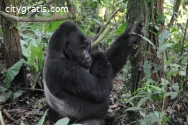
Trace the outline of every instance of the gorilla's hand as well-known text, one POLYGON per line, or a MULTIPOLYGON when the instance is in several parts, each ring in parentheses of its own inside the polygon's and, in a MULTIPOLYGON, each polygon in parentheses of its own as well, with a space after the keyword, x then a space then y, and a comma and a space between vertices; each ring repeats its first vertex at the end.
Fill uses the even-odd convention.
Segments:
POLYGON ((141 34, 142 27, 144 26, 143 21, 138 22, 134 23, 128 25, 124 33, 127 34, 124 36, 128 37, 126 39, 126 41, 130 41, 127 43, 127 46, 130 46, 136 42, 140 37, 138 34, 141 34))
POLYGON ((91 68, 90 69, 90 73, 95 76, 102 76, 106 74, 102 71, 105 71, 100 69, 105 69, 103 68, 108 69, 112 69, 110 68, 109 68, 110 64, 108 60, 107 59, 106 55, 102 52, 98 51, 92 53, 93 63, 91 68))
POLYGON ((171 116, 169 125, 183 125, 183 123, 181 119, 179 118, 176 120, 173 116, 172 118, 171 116))

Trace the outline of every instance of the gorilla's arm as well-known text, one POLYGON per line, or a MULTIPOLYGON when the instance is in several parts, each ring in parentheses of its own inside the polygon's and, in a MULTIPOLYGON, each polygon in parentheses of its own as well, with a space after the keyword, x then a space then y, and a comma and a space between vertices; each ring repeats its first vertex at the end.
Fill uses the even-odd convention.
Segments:
MULTIPOLYGON (((106 57, 103 53, 94 53, 93 56, 95 60, 91 70, 90 73, 82 67, 80 66, 75 62, 71 60, 65 59, 67 60, 61 61, 61 65, 55 65, 51 66, 51 69, 48 69, 46 77, 48 88, 52 88, 50 90, 53 95, 60 98, 66 98, 65 95, 68 94, 79 97, 87 99, 97 103, 102 103, 108 99, 108 97, 112 88, 112 83, 111 66, 108 61, 106 57), (56 82, 59 84, 55 85, 51 84, 48 84, 49 83, 53 83, 55 84, 56 82), (63 74, 61 75, 55 76, 57 75, 55 74, 63 74), (62 83, 60 85, 58 82, 62 83), (100 63, 100 68, 99 66, 100 63), (52 71, 55 70, 54 72, 52 71)), ((53 64, 58 64, 57 59, 56 60, 53 64)), ((49 59, 48 62, 50 63, 49 59)))
POLYGON ((129 53, 132 48, 132 44, 136 42, 136 40, 140 37, 137 35, 133 35, 132 32, 138 33, 138 34, 140 33, 140 29, 139 28, 141 24, 142 23, 135 23, 137 24, 132 24, 126 28, 125 32, 118 37, 109 50, 107 50, 106 54, 109 61, 110 61, 113 71, 113 76, 117 75, 115 74, 117 73, 121 70, 126 63, 127 62, 127 58, 129 53))

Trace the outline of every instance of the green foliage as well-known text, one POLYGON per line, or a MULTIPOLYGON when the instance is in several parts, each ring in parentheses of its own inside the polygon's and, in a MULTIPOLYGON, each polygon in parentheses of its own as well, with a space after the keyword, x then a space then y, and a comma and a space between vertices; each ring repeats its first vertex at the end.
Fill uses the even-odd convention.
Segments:
POLYGON ((5 87, 8 88, 12 85, 11 84, 12 81, 19 72, 21 67, 25 62, 22 58, 20 61, 19 61, 11 67, 5 71, 4 72, 3 74, 4 78, 3 82, 5 87))
POLYGON ((43 125, 45 118, 47 114, 48 110, 46 110, 44 114, 37 125, 43 125))
POLYGON ((5 71, 3 73, 4 78, 3 82, 4 87, 2 86, 0 86, 0 104, 3 104, 4 103, 9 99, 13 100, 19 97, 23 94, 23 91, 21 90, 15 90, 13 91, 9 90, 10 87, 13 80, 19 72, 21 67, 22 67, 22 65, 26 63, 22 58, 20 61, 19 61, 11 67, 5 71))
MULTIPOLYGON (((170 20, 172 15, 173 5, 169 1, 165 1, 164 8, 164 14, 158 14, 157 19, 150 23, 156 30, 150 32, 157 36, 158 34, 158 44, 155 44, 146 37, 139 35, 144 40, 148 42, 151 47, 156 51, 156 54, 152 54, 150 51, 146 52, 146 54, 151 54, 160 60, 165 63, 160 63, 156 64, 151 61, 144 60, 143 67, 144 78, 139 81, 139 88, 133 93, 134 95, 130 97, 124 97, 122 100, 131 105, 131 107, 127 108, 127 111, 134 111, 139 112, 141 117, 144 117, 140 119, 140 124, 147 125, 155 124, 159 123, 163 124, 169 120, 165 115, 164 111, 155 111, 149 108, 151 105, 155 107, 156 103, 164 101, 164 97, 169 97, 173 99, 177 97, 179 93, 180 86, 186 78, 186 69, 188 53, 188 46, 187 33, 186 36, 185 42, 186 43, 182 44, 182 37, 185 30, 185 24, 187 19, 188 11, 184 8, 181 17, 175 19, 174 25, 171 27, 164 26, 167 28, 159 34, 160 28, 160 24, 168 24, 170 20), (152 75, 159 72, 164 70, 165 79, 160 78, 160 82, 156 82, 152 80, 152 75), (181 76, 179 83, 174 82, 172 78, 175 76, 181 76), (179 62, 182 58, 182 63, 180 64, 179 62), (183 51, 182 55, 179 54, 183 51), (145 114, 147 115, 142 115, 141 113, 145 114), (172 91, 167 91, 168 90, 174 90, 172 91)), ((51 36, 54 31, 64 21, 53 21, 55 22, 43 23, 20 23, 19 32, 20 30, 22 52, 25 62, 18 62, 8 70, 4 71, 4 79, 3 83, 4 87, 0 86, 0 104, 5 102, 10 99, 14 99, 22 95, 23 91, 19 90, 9 91, 12 81, 18 73, 20 69, 22 64, 26 64, 27 68, 33 76, 33 84, 32 88, 34 89, 38 79, 41 75, 43 67, 43 52, 47 47, 48 42, 51 36)), ((123 21, 125 17, 126 7, 128 0, 117 0, 109 1, 109 8, 105 8, 105 4, 106 4, 104 0, 78 0, 73 2, 77 8, 76 19, 73 20, 79 27, 83 32, 87 36, 92 39, 105 27, 108 20, 106 17, 110 17, 113 12, 120 7, 120 10, 112 19, 110 23, 111 27, 109 32, 101 42, 99 47, 104 47, 105 50, 114 41, 117 36, 124 32, 127 25, 127 23, 123 21), (109 15, 104 14, 106 9, 110 9, 111 14, 109 15)), ((63 118, 55 124, 67 125, 69 122, 69 118, 63 118)), ((131 74, 128 72, 132 69, 128 66, 127 71, 124 72, 125 76, 129 79, 131 74)), ((53 15, 50 13, 41 13, 37 15, 45 17, 53 15)), ((46 116, 46 111, 45 113, 39 124, 43 124, 44 120, 46 116)), ((2 35, 2 31, 0 28, 0 40, 3 40, 2 35)), ((146 0, 147 3, 151 2, 151 0, 146 0)), ((31 1, 28 5, 32 5, 31 1)))
POLYGON ((148 113, 145 117, 140 120, 140 125, 163 125, 167 122, 170 121, 168 117, 166 117, 164 112, 161 112, 156 111, 148 113), (161 122, 162 120, 162 124, 161 122))
POLYGON ((143 40, 147 41, 155 50, 156 46, 152 43, 153 42, 148 39, 148 38, 143 36, 139 34, 134 33, 132 33, 137 35, 140 36, 143 40))
MULTIPOLYGON (((171 97, 171 99, 172 99, 176 98, 179 92, 179 84, 177 83, 172 85, 171 87, 167 88, 167 85, 169 83, 167 80, 163 79, 161 79, 161 83, 156 83, 151 79, 147 79, 145 83, 143 83, 141 87, 136 90, 133 94, 135 95, 133 97, 132 95, 129 99, 125 100, 127 104, 128 103, 131 104, 132 107, 126 109, 126 111, 137 111, 142 112, 142 115, 144 112, 148 112, 147 110, 145 111, 143 107, 143 105, 149 105, 155 103, 153 102, 161 101, 166 97, 171 97), (171 89, 175 91, 166 92, 167 89, 171 89)), ((154 111, 156 112, 150 112, 140 120, 140 124, 145 125, 159 125, 156 123, 160 123, 163 124, 170 120, 166 117, 164 111, 160 112, 154 111)))
POLYGON ((28 49, 27 53, 28 51, 28 58, 27 56, 28 60, 28 64, 31 66, 32 70, 35 74, 40 71, 42 70, 43 66, 43 61, 42 54, 43 56, 42 48, 42 44, 40 43, 39 45, 35 46, 32 44, 29 45, 28 49))
POLYGON ((115 32, 116 35, 122 34, 125 30, 127 26, 127 23, 124 23, 120 26, 119 26, 115 32))
POLYGON ((145 60, 144 63, 143 68, 145 75, 151 77, 150 74, 151 76, 151 69, 150 71, 151 67, 151 66, 149 62, 145 60))
POLYGON ((11 99, 12 92, 5 88, 1 86, 0 87, 0 94, 1 92, 0 97, 0 104, 2 104, 6 102, 10 97, 11 99))
POLYGON ((54 124, 57 125, 67 125, 69 122, 70 121, 69 118, 64 118, 59 120, 54 124))
MULTIPOLYGON (((28 65, 27 64, 29 71, 30 69, 32 76, 33 74, 33 79, 32 84, 33 82, 32 89, 34 89, 38 80, 42 73, 43 67, 43 62, 44 64, 43 57, 43 48, 44 50, 46 46, 44 45, 48 42, 45 40, 49 37, 47 35, 51 34, 53 33, 48 33, 49 31, 49 27, 45 27, 46 31, 44 34, 44 27, 38 24, 33 24, 30 26, 27 24, 23 25, 25 26, 19 27, 21 30, 21 35, 23 39, 22 38, 21 43, 22 53, 28 65), (25 34, 22 34, 23 33, 25 33, 25 29, 26 31, 30 31, 25 34)), ((56 28, 59 23, 60 22, 55 22, 54 25, 51 25, 51 29, 56 28)))
POLYGON ((13 100, 19 97, 23 94, 23 91, 21 90, 17 90, 13 92, 4 87, 0 86, 0 104, 1 104, 5 103, 8 99, 12 99, 13 100))
POLYGON ((164 24, 165 22, 165 16, 163 14, 159 14, 156 20, 157 23, 160 24, 164 24))

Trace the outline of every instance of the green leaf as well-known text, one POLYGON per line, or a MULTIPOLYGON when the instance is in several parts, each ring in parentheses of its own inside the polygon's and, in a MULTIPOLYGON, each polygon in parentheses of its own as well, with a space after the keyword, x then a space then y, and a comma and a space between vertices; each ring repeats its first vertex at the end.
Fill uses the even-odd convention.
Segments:
POLYGON ((4 92, 4 91, 8 90, 8 89, 2 86, 0 86, 0 92, 4 92))
POLYGON ((127 108, 126 111, 136 111, 141 109, 143 108, 137 107, 130 107, 132 108, 127 108))
POLYGON ((5 91, 1 93, 0 96, 0 104, 4 103, 12 96, 12 92, 11 91, 5 92, 5 91))
POLYGON ((170 96, 172 98, 170 99, 174 99, 176 96, 177 98, 178 92, 167 92, 166 94, 165 92, 165 97, 170 96))
POLYGON ((37 82, 42 73, 42 71, 39 71, 39 73, 38 71, 34 77, 33 81, 32 90, 34 90, 37 82))
POLYGON ((124 1, 122 0, 118 0, 113 4, 116 6, 124 1))
POLYGON ((169 72, 168 72, 167 76, 169 77, 174 75, 175 74, 180 70, 177 69, 173 69, 169 72))
POLYGON ((154 113, 158 120, 160 117, 160 115, 158 111, 154 111, 154 113))
MULTIPOLYGON (((162 89, 160 87, 151 85, 149 86, 153 89, 151 90, 160 91, 161 93, 162 89)), ((155 94, 155 93, 154 92, 154 94, 155 94)))
POLYGON ((140 125, 156 125, 153 123, 157 123, 160 119, 159 120, 160 117, 158 116, 162 115, 162 113, 155 111, 153 112, 151 112, 145 116, 145 117, 140 120, 140 125))
POLYGON ((61 119, 56 122, 55 125, 68 125, 69 121, 70 121, 69 118, 66 117, 66 118, 61 119))
POLYGON ((118 35, 124 32, 126 27, 127 27, 127 23, 124 23, 119 27, 118 28, 115 32, 116 35, 118 35))
POLYGON ((28 58, 27 46, 27 42, 23 40, 21 40, 20 43, 21 43, 22 55, 27 58, 28 58))
POLYGON ((176 83, 171 86, 174 91, 179 92, 179 83, 176 83))
POLYGON ((159 71, 161 68, 162 70, 162 66, 160 65, 155 65, 154 68, 153 73, 155 73, 159 71))
POLYGON ((163 45, 163 44, 165 40, 169 35, 169 32, 167 30, 163 30, 165 31, 162 31, 158 37, 158 40, 159 46, 163 45))
POLYGON ((92 2, 91 5, 92 9, 95 9, 97 6, 97 2, 92 2))
POLYGON ((15 99, 19 97, 23 94, 24 91, 20 90, 19 90, 13 93, 13 99, 15 99))
POLYGON ((11 67, 4 72, 3 74, 4 78, 3 83, 4 81, 4 86, 7 88, 11 87, 10 86, 12 81, 19 72, 21 67, 23 63, 24 63, 26 62, 22 59, 19 61, 11 67))
POLYGON ((158 101, 164 98, 164 94, 165 93, 161 92, 157 94, 154 94, 150 97, 154 100, 152 101, 158 101))
POLYGON ((154 86, 150 85, 151 91, 151 97, 153 100, 154 101, 158 101, 164 98, 164 90, 157 86, 154 86))
POLYGON ((160 24, 164 24, 165 22, 165 16, 163 14, 159 14, 156 20, 156 22, 160 24))
POLYGON ((28 59, 28 63, 31 67, 35 75, 38 71, 41 71, 43 67, 43 61, 42 54, 43 56, 42 49, 42 43, 40 43, 40 44, 36 46, 32 44, 30 44, 30 46, 28 48, 29 55, 28 59))
POLYGON ((93 21, 102 26, 104 26, 104 24, 100 21, 96 19, 93 19, 93 21))
POLYGON ((173 45, 173 44, 166 42, 160 46, 159 47, 157 51, 157 57, 160 58, 161 57, 160 54, 165 51, 165 50, 173 45))
POLYGON ((129 100, 125 103, 128 103, 135 99, 136 98, 142 98, 147 96, 147 93, 145 92, 138 94, 128 99, 129 100))
POLYGON ((138 102, 137 107, 141 107, 146 101, 148 98, 149 97, 145 97, 143 98, 138 102))
POLYGON ((47 109, 44 114, 37 125, 43 125, 45 119, 48 111, 47 109))
POLYGON ((146 37, 136 33, 132 33, 137 35, 140 36, 143 40, 147 41, 150 45, 152 45, 155 50, 156 48, 156 46, 151 42, 153 41, 151 41, 146 37))
POLYGON ((49 26, 44 27, 46 28, 45 31, 50 32, 55 31, 62 23, 62 21, 53 21, 55 22, 51 22, 50 21, 49 26))
POLYGON ((149 62, 145 60, 144 63, 143 67, 144 73, 148 76, 152 75, 151 74, 151 67, 149 62))
POLYGON ((20 125, 25 125, 22 121, 20 125))

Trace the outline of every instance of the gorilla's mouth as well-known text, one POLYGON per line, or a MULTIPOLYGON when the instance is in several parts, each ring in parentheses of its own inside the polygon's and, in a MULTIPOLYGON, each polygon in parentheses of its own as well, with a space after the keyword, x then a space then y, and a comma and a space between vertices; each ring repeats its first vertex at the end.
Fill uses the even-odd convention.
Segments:
POLYGON ((83 64, 79 64, 86 69, 90 69, 92 62, 90 60, 89 62, 85 61, 83 64))

